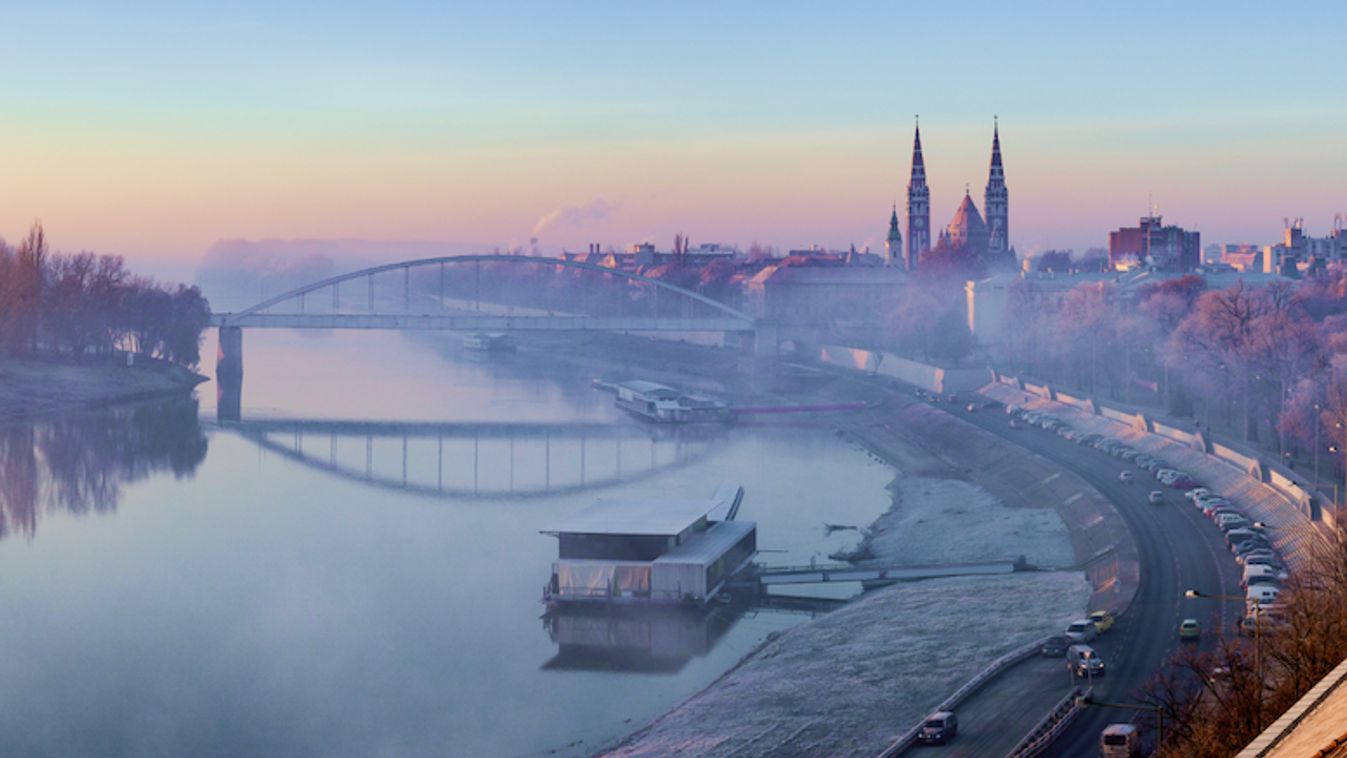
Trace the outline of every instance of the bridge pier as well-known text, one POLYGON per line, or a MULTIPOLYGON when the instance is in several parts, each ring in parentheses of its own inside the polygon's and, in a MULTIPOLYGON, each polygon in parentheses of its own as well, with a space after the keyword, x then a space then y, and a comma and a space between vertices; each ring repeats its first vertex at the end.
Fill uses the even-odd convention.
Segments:
POLYGON ((221 326, 218 330, 218 343, 216 373, 217 395, 217 418, 221 421, 239 421, 241 417, 241 395, 243 375, 242 328, 233 326, 221 326))

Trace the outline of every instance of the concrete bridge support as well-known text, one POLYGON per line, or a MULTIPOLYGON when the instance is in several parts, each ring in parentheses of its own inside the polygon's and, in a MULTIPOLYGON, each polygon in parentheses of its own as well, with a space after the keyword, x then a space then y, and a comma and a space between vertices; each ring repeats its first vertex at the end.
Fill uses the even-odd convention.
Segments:
POLYGON ((217 394, 217 417, 222 421, 237 421, 241 419, 241 395, 243 376, 242 328, 230 326, 221 326, 218 330, 218 344, 216 374, 217 394))

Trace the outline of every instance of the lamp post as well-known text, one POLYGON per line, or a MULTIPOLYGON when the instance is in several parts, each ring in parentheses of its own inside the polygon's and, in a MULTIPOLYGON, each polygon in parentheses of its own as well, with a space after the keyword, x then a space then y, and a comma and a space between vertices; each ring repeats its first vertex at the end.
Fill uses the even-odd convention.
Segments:
MULTIPOLYGON (((1261 648, 1261 603, 1255 603, 1252 607, 1255 631, 1254 667, 1258 682, 1258 690, 1257 727, 1260 733, 1263 728, 1263 692, 1265 688, 1261 648)), ((1245 597, 1232 595, 1203 593, 1194 589, 1190 589, 1185 592, 1185 597, 1192 599, 1204 598, 1206 599, 1247 601, 1245 597)))
POLYGON ((1319 486, 1319 455, 1320 439, 1319 435, 1320 425, 1320 404, 1313 404, 1315 426, 1314 429, 1314 456, 1313 460, 1314 474, 1314 483, 1316 490, 1319 486))

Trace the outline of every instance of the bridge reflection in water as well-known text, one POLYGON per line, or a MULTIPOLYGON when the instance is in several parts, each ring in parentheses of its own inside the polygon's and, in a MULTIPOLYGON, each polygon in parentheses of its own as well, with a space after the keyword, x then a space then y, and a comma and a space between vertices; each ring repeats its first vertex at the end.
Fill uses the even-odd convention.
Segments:
POLYGON ((633 482, 701 460, 725 433, 722 427, 659 427, 630 423, 508 423, 416 422, 262 418, 237 421, 219 421, 217 427, 237 434, 282 457, 337 476, 380 488, 453 499, 521 499, 577 493, 633 482))

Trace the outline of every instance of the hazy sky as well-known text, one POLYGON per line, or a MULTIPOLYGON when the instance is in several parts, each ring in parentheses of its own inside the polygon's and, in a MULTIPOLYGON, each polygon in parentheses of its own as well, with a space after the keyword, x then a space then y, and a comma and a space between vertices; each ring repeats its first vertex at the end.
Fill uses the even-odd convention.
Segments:
POLYGON ((1347 206, 1347 98, 1343 41, 1347 3, 1305 3, 1290 11, 1271 3, 1041 4, 1028 11, 1019 3, 506 3, 244 3, 5 4, 0 65, 0 233, 12 241, 38 216, 59 248, 121 253, 134 261, 191 262, 216 238, 349 237, 524 244, 536 229, 545 245, 625 244, 647 238, 667 247, 678 230, 700 241, 881 245, 891 202, 904 203, 914 113, 920 113, 936 224, 946 224, 968 182, 980 208, 994 114, 1000 115, 1011 206, 1011 240, 1022 250, 1103 245, 1108 231, 1144 213, 1149 190, 1166 219, 1201 230, 1206 241, 1274 241, 1286 216, 1305 216, 1310 232, 1321 235, 1347 206))

